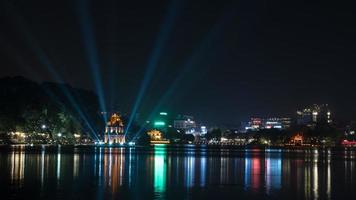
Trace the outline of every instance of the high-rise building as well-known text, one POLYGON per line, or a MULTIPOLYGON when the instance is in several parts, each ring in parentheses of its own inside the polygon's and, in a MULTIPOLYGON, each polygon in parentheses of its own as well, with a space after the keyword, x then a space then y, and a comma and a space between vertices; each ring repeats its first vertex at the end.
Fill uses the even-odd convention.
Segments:
POLYGON ((332 123, 331 111, 330 110, 328 106, 328 104, 323 104, 319 105, 315 104, 314 105, 297 111, 297 124, 302 125, 313 126, 318 123, 328 123, 328 124, 332 123))
POLYGON ((174 121, 173 126, 175 129, 179 129, 184 130, 185 133, 188 134, 194 134, 196 131, 196 122, 195 122, 193 117, 192 116, 182 115, 178 115, 176 119, 174 121))

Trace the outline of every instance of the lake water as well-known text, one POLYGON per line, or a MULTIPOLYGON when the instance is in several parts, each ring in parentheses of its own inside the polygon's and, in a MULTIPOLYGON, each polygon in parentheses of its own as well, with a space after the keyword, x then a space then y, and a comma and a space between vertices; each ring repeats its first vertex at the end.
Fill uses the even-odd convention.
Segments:
POLYGON ((0 148, 0 185, 1 199, 356 199, 356 152, 351 150, 297 150, 275 149, 235 149, 180 147, 155 146, 139 148, 69 147, 43 147, 8 146, 0 148))

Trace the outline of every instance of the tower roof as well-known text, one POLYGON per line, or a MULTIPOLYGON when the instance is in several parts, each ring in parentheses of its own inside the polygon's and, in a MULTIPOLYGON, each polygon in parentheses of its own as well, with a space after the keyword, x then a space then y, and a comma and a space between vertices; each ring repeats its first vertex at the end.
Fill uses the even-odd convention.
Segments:
POLYGON ((119 115, 115 113, 110 117, 110 118, 107 124, 109 126, 123 126, 123 122, 120 115, 119 115))

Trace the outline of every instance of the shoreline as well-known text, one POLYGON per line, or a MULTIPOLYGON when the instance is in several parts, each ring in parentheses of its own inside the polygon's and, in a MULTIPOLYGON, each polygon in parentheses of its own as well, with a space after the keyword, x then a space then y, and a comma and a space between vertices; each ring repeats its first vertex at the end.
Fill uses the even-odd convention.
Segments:
POLYGON ((55 144, 0 144, 0 152, 2 147, 32 147, 36 148, 41 147, 53 147, 76 148, 90 148, 94 147, 105 148, 144 148, 163 147, 167 149, 175 149, 173 148, 182 149, 230 149, 235 150, 233 149, 240 150, 238 149, 244 150, 248 149, 249 150, 264 150, 268 149, 275 150, 330 150, 356 150, 356 146, 341 146, 343 145, 335 146, 282 146, 250 145, 213 145, 191 144, 160 144, 138 145, 106 145, 84 144, 65 145, 55 144))

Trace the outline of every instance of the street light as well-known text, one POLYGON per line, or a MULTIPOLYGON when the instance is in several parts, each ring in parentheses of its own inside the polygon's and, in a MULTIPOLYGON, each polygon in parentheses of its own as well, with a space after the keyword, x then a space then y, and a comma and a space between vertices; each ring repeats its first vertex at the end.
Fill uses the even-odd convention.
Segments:
POLYGON ((60 137, 63 135, 60 133, 58 133, 57 136, 60 137))

